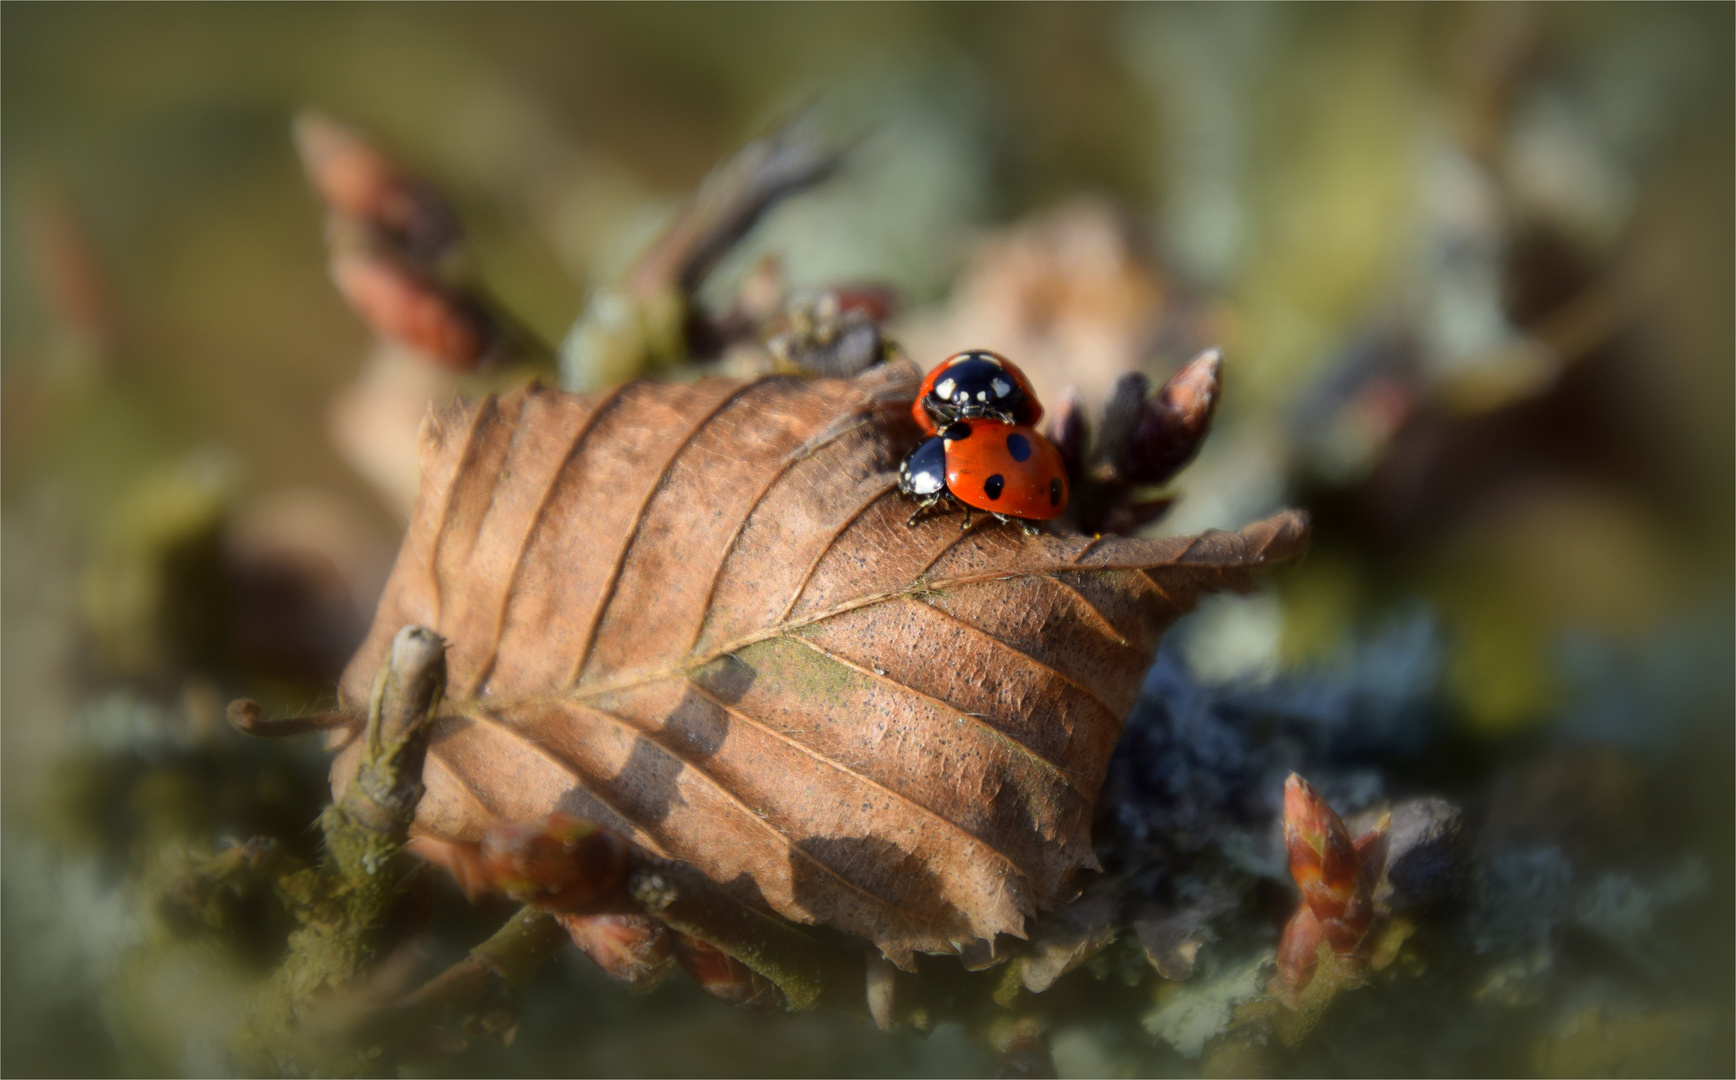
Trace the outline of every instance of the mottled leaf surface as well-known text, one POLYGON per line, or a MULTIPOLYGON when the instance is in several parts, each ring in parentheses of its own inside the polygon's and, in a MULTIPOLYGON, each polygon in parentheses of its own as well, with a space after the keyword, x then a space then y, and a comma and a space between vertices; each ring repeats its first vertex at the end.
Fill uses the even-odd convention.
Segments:
MULTIPOLYGON (((897 364, 851 380, 707 379, 685 384, 635 383, 598 395, 576 395, 535 387, 432 414, 423 431, 421 494, 373 628, 341 683, 345 707, 363 708, 394 631, 408 622, 434 628, 449 641, 449 692, 427 766, 417 829, 438 838, 475 841, 492 821, 565 813, 600 823, 656 854, 685 860, 744 897, 797 921, 826 924, 874 941, 894 962, 1023 929, 1029 914, 1065 899, 1075 870, 1093 865, 1088 824, 1109 757, 1164 628, 1210 590, 1247 587, 1252 570, 1300 554, 1307 522, 1292 512, 1235 532, 1151 541, 1083 536, 1058 527, 1033 538, 988 518, 961 532, 957 515, 905 527, 912 506, 896 490, 896 463, 917 435, 906 414, 919 373, 897 364)), ((353 768, 352 746, 333 765, 339 789, 353 768)))

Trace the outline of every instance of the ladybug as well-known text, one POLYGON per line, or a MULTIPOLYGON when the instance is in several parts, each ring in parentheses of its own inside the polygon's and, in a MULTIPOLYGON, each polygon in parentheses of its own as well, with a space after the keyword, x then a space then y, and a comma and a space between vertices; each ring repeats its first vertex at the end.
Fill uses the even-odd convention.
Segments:
POLYGON ((955 420, 990 417, 1012 424, 1032 426, 1041 418, 1043 411, 1029 380, 1015 364, 995 353, 978 349, 956 353, 932 369, 922 384, 912 408, 912 414, 924 434, 934 435, 938 429, 955 420))
POLYGON ((1036 533, 1029 520, 1049 520, 1062 515, 1068 503, 1069 489, 1063 458, 1050 441, 1031 427, 985 418, 955 421, 917 446, 900 465, 899 489, 920 502, 907 524, 913 526, 936 505, 950 499, 965 504, 964 529, 970 526, 972 509, 986 510, 1000 520, 1023 519, 1026 533, 1036 533))

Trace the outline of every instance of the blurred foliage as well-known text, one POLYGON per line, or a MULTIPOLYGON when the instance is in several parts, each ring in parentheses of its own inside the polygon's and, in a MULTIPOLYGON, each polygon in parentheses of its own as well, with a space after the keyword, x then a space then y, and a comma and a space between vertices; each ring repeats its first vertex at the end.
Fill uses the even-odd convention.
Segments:
MULTIPOLYGON (((318 206, 293 155, 288 118, 311 104, 371 132, 453 199, 490 289, 547 342, 560 341, 592 288, 624 267, 710 167, 771 121, 813 102, 819 127, 850 148, 840 177, 780 208, 726 259, 703 294, 718 304, 771 252, 794 287, 870 281, 901 292, 899 337, 931 349, 1053 350, 1044 396, 1137 368, 1159 381, 1203 343, 1226 349, 1219 424, 1163 530, 1233 526, 1288 502, 1316 513, 1315 554, 1265 596, 1208 606, 1179 645, 1196 671, 1238 688, 1200 716, 1265 693, 1262 716, 1408 716, 1418 694, 1442 726, 1419 759, 1385 736, 1347 754, 1330 796, 1348 813, 1386 789, 1452 793, 1512 850, 1489 863, 1489 897, 1578 868, 1569 921, 1630 967, 1612 990, 1601 968, 1461 968, 1398 1022, 1355 994, 1291 1068, 1307 1073, 1421 1067, 1393 1042, 1463 994, 1517 1002, 1510 1028, 1470 1036, 1463 1068, 1541 1074, 1730 1071, 1731 669, 1736 129, 1728 5, 454 5, 8 5, 0 15, 0 501, 4 548, 5 1072, 37 1074, 210 1071, 231 973, 133 909, 163 869, 255 832, 300 838, 324 797, 321 753, 241 744, 211 704, 247 693, 277 712, 320 702, 370 611, 402 521, 333 443, 331 402, 354 379, 369 338, 325 278, 318 206), (1651 932, 1687 855, 1701 857, 1708 889, 1691 912, 1651 932), (1587 871, 1620 855, 1639 870, 1587 871)), ((850 1016, 745 1017, 673 983, 641 1002, 570 959, 539 978, 515 1050, 480 1045, 436 1067, 450 1072, 970 1074, 989 1062, 956 1032, 885 1037, 850 1016)), ((1053 1039, 1063 1074, 1200 1069, 1126 1016, 1100 1022, 1080 1014, 1053 1039)), ((456 956, 503 915, 445 899, 436 948, 456 956)), ((1185 768, 1190 799, 1223 786, 1205 751, 1185 768)), ((1223 1042, 1202 1067, 1238 1071, 1272 1064, 1223 1042)), ((1211 976, 1226 996, 1242 972, 1225 952, 1211 976)), ((249 956, 269 955, 281 930, 260 923, 249 956)))

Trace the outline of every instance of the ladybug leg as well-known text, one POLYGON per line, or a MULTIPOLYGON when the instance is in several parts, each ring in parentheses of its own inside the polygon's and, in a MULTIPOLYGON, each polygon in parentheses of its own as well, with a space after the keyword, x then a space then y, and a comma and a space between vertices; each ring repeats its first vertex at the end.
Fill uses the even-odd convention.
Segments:
POLYGON ((964 517, 960 527, 961 531, 968 530, 972 524, 972 508, 966 504, 964 511, 964 517))
POLYGON ((1020 526, 1025 535, 1030 536, 1038 535, 1040 531, 1037 525, 1032 521, 1025 519, 1014 518, 1007 515, 991 511, 992 515, 1000 522, 1004 524, 1016 524, 1020 526))
POLYGON ((1017 524, 1026 536, 1034 536, 1039 534, 1040 530, 1036 523, 1031 520, 1011 517, 997 513, 995 516, 1004 524, 1017 524))
POLYGON ((920 500, 916 510, 907 521, 907 527, 914 527, 921 521, 936 514, 948 512, 951 508, 958 504, 949 491, 944 490, 920 500))

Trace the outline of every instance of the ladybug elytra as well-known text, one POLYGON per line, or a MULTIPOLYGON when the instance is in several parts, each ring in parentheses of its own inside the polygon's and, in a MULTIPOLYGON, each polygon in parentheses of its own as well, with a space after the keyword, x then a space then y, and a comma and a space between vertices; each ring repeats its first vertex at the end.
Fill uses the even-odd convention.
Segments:
POLYGON ((912 415, 925 434, 932 435, 952 421, 986 417, 1029 427, 1041 419, 1043 411, 1026 375, 1009 360, 987 350, 973 349, 954 354, 931 370, 922 384, 912 408, 912 415))
MULTIPOLYGON (((1051 520, 1066 510, 1069 488, 1063 458, 1049 440, 1029 426, 985 418, 954 421, 915 448, 900 466, 899 489, 921 501, 909 524, 913 525, 935 505, 952 499, 966 506, 964 527, 969 528, 971 509, 988 511, 999 519, 1051 520)), ((1026 532, 1036 531, 1026 523, 1026 532)))

